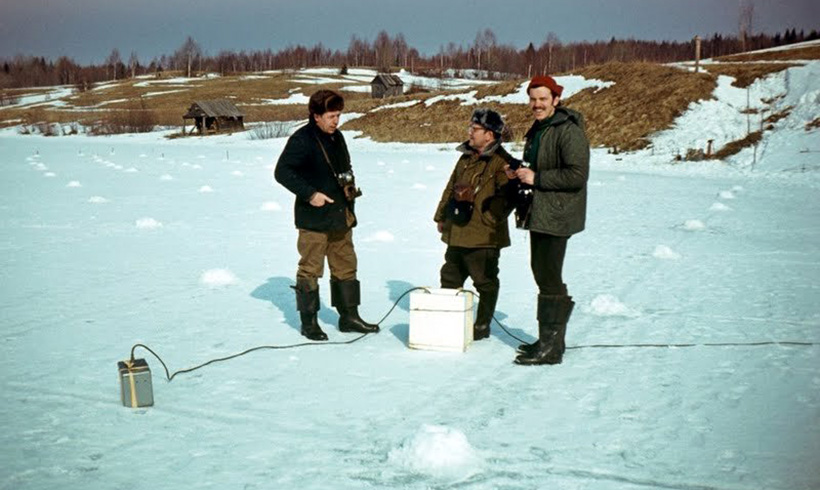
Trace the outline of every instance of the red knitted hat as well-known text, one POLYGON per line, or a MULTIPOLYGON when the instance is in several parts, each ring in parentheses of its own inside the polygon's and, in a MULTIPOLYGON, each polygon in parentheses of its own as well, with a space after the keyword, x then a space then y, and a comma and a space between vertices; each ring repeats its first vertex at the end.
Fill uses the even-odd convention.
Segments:
POLYGON ((563 86, 559 85, 552 77, 544 75, 538 75, 533 77, 529 84, 527 88, 527 92, 529 93, 530 89, 540 87, 545 87, 549 89, 552 93, 554 97, 560 97, 563 90, 563 86))

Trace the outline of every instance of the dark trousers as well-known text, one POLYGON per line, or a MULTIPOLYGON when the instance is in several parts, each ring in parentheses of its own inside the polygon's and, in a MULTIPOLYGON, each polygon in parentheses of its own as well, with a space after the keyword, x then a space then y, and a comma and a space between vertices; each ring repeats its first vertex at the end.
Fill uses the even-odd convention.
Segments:
POLYGON ((480 296, 486 293, 490 295, 497 294, 500 287, 498 276, 499 270, 498 266, 500 254, 500 250, 496 248, 480 248, 448 247, 445 254, 445 263, 442 267, 440 273, 441 287, 454 289, 462 287, 468 277, 472 278, 473 284, 480 296))
POLYGON ((567 290, 562 277, 562 272, 568 239, 569 238, 534 232, 530 232, 531 258, 531 269, 541 295, 567 295, 567 290))

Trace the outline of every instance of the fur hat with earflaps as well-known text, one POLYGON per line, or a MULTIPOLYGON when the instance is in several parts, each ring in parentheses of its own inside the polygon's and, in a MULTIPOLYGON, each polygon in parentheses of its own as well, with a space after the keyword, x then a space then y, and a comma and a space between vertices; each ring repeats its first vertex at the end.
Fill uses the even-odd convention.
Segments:
POLYGON ((477 124, 494 133, 497 139, 500 138, 505 128, 505 125, 502 117, 499 113, 489 109, 482 108, 474 111, 471 118, 472 123, 477 124))

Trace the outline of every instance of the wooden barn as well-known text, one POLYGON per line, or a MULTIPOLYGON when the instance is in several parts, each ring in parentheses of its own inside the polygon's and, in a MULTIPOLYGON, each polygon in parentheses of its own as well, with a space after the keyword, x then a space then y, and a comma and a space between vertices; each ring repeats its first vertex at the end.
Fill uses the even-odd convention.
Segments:
POLYGON ((192 129, 188 134, 198 131, 200 135, 204 135, 212 133, 228 132, 244 130, 244 114, 230 101, 226 99, 217 99, 215 100, 202 100, 194 102, 183 117, 183 134, 186 134, 186 124, 188 119, 193 119, 194 123, 192 129))
POLYGON ((403 95, 403 82, 398 76, 390 74, 383 74, 379 73, 371 82, 371 94, 373 98, 380 98, 403 95))

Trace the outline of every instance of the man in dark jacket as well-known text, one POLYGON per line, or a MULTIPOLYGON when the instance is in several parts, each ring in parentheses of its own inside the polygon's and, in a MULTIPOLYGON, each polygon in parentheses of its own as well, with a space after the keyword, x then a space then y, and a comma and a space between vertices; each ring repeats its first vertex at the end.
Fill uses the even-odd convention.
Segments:
POLYGON ((555 364, 561 363, 565 347, 566 326, 575 305, 563 281, 562 272, 567 243, 570 236, 583 230, 585 226, 589 161, 589 143, 585 134, 582 114, 560 106, 560 99, 563 88, 550 76, 535 76, 528 85, 529 105, 535 120, 525 137, 524 161, 529 163, 529 168, 523 165, 513 172, 508 169, 508 177, 520 179, 521 183, 532 186, 532 201, 528 215, 523 217, 524 227, 530 230, 531 256, 531 268, 539 289, 537 315, 539 327, 539 340, 532 344, 521 344, 515 363, 526 365, 555 364))
POLYGON ((441 287, 454 289, 462 287, 467 277, 471 278, 480 298, 473 331, 473 340, 480 340, 490 336, 490 327, 499 294, 498 266, 501 248, 509 246, 510 242, 507 220, 511 209, 505 196, 508 179, 504 170, 512 158, 501 145, 501 135, 504 129, 503 119, 497 112, 487 109, 478 109, 472 115, 469 128, 469 140, 457 148, 462 154, 457 162, 442 196, 434 217, 443 241, 448 245, 445 255, 445 262, 440 271, 441 287))
POLYGON ((309 123, 295 132, 289 139, 275 167, 275 179, 296 196, 294 208, 295 224, 299 231, 297 246, 300 256, 295 285, 297 309, 301 312, 301 334, 312 340, 327 340, 327 336, 318 325, 317 316, 320 304, 318 278, 322 277, 326 258, 330 269, 331 303, 339 312, 339 330, 343 332, 375 333, 379 331, 379 326, 365 322, 359 317, 360 284, 356 277, 357 259, 352 240, 352 229, 356 224, 354 201, 360 193, 354 182, 349 153, 342 133, 337 129, 344 102, 342 96, 330 90, 319 90, 311 96, 308 105, 309 123))

